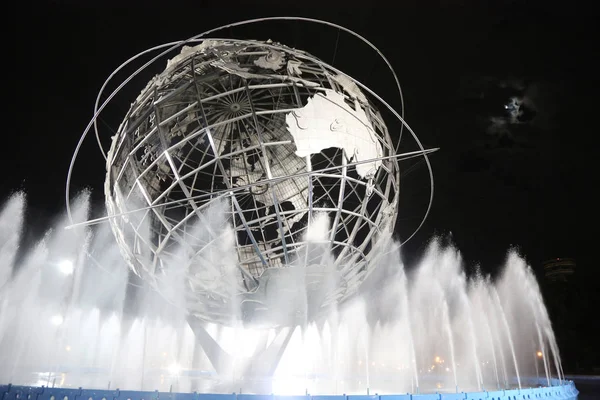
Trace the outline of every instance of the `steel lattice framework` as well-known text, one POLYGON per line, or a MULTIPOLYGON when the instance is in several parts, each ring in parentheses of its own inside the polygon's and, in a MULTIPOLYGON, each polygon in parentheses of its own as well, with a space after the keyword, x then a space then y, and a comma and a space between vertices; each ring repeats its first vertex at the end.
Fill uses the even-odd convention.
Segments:
MULTIPOLYGON (((68 169, 65 192, 66 210, 73 227, 110 221, 120 249, 134 271, 167 299, 171 296, 159 287, 165 287, 190 317, 229 324, 240 317, 246 322, 264 321, 271 325, 291 325, 308 320, 351 295, 383 256, 396 216, 399 185, 398 161, 421 156, 428 170, 430 187, 429 201, 418 226, 402 240, 406 244, 424 224, 431 208, 434 192, 433 172, 427 155, 437 149, 426 149, 404 118, 404 100, 398 76, 389 61, 374 44, 352 30, 330 22, 305 17, 281 16, 244 20, 216 27, 183 40, 156 45, 129 58, 111 73, 98 93, 93 116, 78 141, 68 169), (310 54, 272 42, 209 38, 215 32, 238 26, 267 23, 274 21, 324 25, 344 32, 370 47, 389 69, 400 100, 399 112, 363 83, 310 54), (71 180, 82 144, 92 130, 107 164, 105 191, 108 216, 82 222, 74 221, 70 206, 71 180), (168 62, 167 69, 151 81, 134 102, 113 139, 110 151, 104 150, 97 120, 103 111, 132 79, 183 45, 183 52, 168 62), (372 102, 382 106, 401 124, 394 147, 384 123, 372 102), (119 73, 151 53, 157 53, 118 84, 109 94, 104 92, 119 73), (306 242, 304 234, 323 222, 323 213, 329 218, 330 231, 306 242), (419 150, 402 153, 398 152, 405 131, 413 139, 419 150)), ((85 254, 101 267, 92 254, 85 254)), ((199 319, 189 318, 192 327, 199 319)))
MULTIPOLYGON (((399 186, 398 163, 393 143, 379 112, 350 79, 335 72, 309 54, 270 42, 228 40, 203 42, 200 46, 188 48, 169 62, 166 70, 151 81, 134 102, 115 136, 107 158, 106 192, 109 215, 119 215, 132 208, 147 207, 141 218, 114 217, 111 221, 117 238, 137 273, 143 276, 153 276, 166 267, 178 249, 184 247, 199 255, 206 243, 194 236, 193 226, 206 225, 203 214, 214 202, 226 202, 225 217, 234 229, 239 271, 246 289, 252 289, 266 269, 296 264, 311 265, 322 261, 315 259, 297 259, 305 243, 305 233, 317 213, 327 213, 331 222, 327 240, 345 282, 354 282, 365 269, 373 241, 382 234, 389 236, 394 225, 399 186), (302 128, 300 111, 317 98, 329 101, 333 93, 344 100, 336 105, 341 119, 357 120, 364 114, 363 126, 374 142, 365 144, 377 150, 377 159, 360 159, 359 154, 348 154, 348 146, 340 145, 324 148, 303 157, 297 155, 297 138, 290 133, 290 117, 302 128), (370 172, 359 174, 361 165, 370 165, 370 172)), ((189 265, 188 274, 192 277, 211 265, 189 265)), ((365 153, 364 148, 355 147, 355 153, 365 153)), ((194 280, 190 278, 190 284, 196 291, 194 280)))

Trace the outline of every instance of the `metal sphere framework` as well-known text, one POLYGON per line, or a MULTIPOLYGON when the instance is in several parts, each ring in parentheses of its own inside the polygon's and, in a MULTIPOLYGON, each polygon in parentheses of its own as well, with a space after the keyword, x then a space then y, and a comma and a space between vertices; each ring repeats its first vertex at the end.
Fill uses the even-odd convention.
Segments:
MULTIPOLYGON (((120 245, 135 272, 144 277, 153 277, 168 266, 182 247, 193 254, 201 254, 206 243, 194 239, 193 227, 201 225, 210 229, 203 213, 216 201, 225 204, 224 217, 233 229, 239 277, 248 291, 255 288, 265 270, 277 267, 320 264, 320 259, 299 259, 309 228, 316 214, 327 214, 330 226, 326 238, 344 282, 359 282, 367 267, 371 248, 381 235, 389 236, 394 225, 399 185, 398 164, 393 143, 381 116, 367 97, 350 78, 314 61, 314 56, 272 42, 208 40, 197 46, 183 48, 182 53, 169 61, 166 69, 152 80, 132 105, 113 140, 107 159, 106 196, 109 215, 125 214, 132 208, 148 207, 141 218, 116 217, 109 219, 120 245)), ((192 264, 187 267, 191 290, 207 290, 206 282, 201 284, 191 277, 219 275, 206 270, 211 263, 192 264)))

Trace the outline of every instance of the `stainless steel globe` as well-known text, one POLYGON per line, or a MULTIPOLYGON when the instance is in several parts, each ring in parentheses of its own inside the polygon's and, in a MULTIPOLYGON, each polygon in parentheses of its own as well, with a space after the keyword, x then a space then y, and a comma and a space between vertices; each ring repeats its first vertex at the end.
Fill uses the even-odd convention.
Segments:
POLYGON ((185 48, 169 62, 165 70, 151 80, 133 103, 113 140, 107 159, 106 202, 112 228, 126 259, 137 274, 152 283, 175 267, 186 281, 181 289, 187 293, 187 307, 206 320, 222 320, 228 312, 226 296, 237 295, 268 308, 267 281, 284 273, 283 269, 313 271, 312 277, 327 270, 336 276, 334 285, 328 285, 315 308, 325 301, 339 301, 352 292, 367 273, 376 241, 389 237, 394 226, 399 185, 398 163, 394 146, 381 115, 352 79, 336 72, 310 54, 268 41, 206 40, 199 45, 185 48), (307 235, 318 216, 326 222, 317 238, 307 235), (322 252, 307 251, 308 242, 325 246, 329 257, 325 260, 322 252), (214 244, 229 241, 235 254, 217 254, 227 250, 214 244), (235 267, 226 274, 223 259, 235 267), (189 261, 178 264, 182 250, 189 261), (222 222, 216 221, 214 213, 219 212, 222 222), (131 215, 130 209, 145 209, 131 215))

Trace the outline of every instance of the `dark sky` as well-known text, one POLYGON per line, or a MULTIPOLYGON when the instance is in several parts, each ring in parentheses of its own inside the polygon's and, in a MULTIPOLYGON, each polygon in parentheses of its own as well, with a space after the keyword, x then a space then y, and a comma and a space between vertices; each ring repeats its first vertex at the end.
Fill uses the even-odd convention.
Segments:
MULTIPOLYGON (((593 122, 598 102, 592 88, 595 71, 592 62, 598 45, 593 40, 592 10, 555 6, 540 1, 405 1, 392 8, 376 1, 363 1, 360 7, 352 2, 324 1, 266 2, 250 7, 251 2, 127 2, 127 8, 116 6, 117 2, 98 2, 93 6, 75 5, 83 2, 21 3, 9 16, 12 29, 5 61, 5 81, 13 87, 4 103, 10 106, 5 118, 13 124, 5 134, 4 177, 0 183, 0 197, 22 188, 29 194, 30 223, 42 229, 52 216, 64 209, 65 177, 72 152, 93 111, 95 96, 105 78, 124 60, 151 45, 186 38, 224 23, 261 16, 294 15, 321 18, 344 25, 362 34, 379 47, 395 67, 404 90, 407 120, 426 146, 442 148, 431 157, 437 186, 432 212, 421 232, 406 247, 405 256, 411 261, 420 255, 432 234, 449 235, 470 264, 481 262, 490 271, 502 263, 508 247, 517 245, 534 266, 549 257, 576 257, 581 268, 592 269, 591 252, 584 254, 585 238, 598 227, 587 212, 595 201, 589 197, 595 190, 585 173, 595 162, 590 148, 598 128, 593 122), (513 95, 524 99, 529 113, 523 122, 501 126, 490 121, 508 122, 505 106, 513 95)), ((335 55, 334 65, 363 81, 396 107, 400 106, 390 73, 368 48, 342 33, 336 49, 336 30, 299 23, 273 23, 261 26, 226 30, 220 35, 258 39, 271 39, 304 49, 330 63, 335 55)), ((403 180, 399 230, 400 236, 415 226, 429 193, 425 171, 421 163, 403 180)), ((104 163, 91 137, 85 144, 73 178, 74 192, 90 186, 95 202, 101 206, 104 163)), ((120 95, 102 118, 101 129, 107 141, 134 98, 150 77, 164 67, 164 61, 120 95)))

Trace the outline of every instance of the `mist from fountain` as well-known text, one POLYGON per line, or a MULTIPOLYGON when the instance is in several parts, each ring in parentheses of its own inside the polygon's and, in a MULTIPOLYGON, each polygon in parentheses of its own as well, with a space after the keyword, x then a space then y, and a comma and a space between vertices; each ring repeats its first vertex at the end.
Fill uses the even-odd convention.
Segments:
MULTIPOLYGON (((468 391, 522 386, 525 378, 535 378, 542 370, 549 384, 551 375, 562 379, 560 359, 550 321, 535 278, 525 261, 514 251, 509 251, 503 271, 495 280, 477 273, 467 277, 459 251, 434 239, 417 267, 407 270, 403 267, 397 242, 381 241, 376 249, 375 268, 351 300, 330 309, 322 319, 304 322, 294 327, 266 329, 247 327, 238 322, 239 304, 232 300, 232 316, 230 325, 204 324, 207 333, 232 357, 227 369, 217 372, 189 324, 185 307, 184 272, 176 266, 154 288, 132 274, 123 260, 107 223, 93 228, 82 225, 66 230, 70 223, 64 216, 40 241, 16 261, 25 212, 25 196, 18 192, 7 201, 0 213, 0 383, 107 389, 218 392, 253 392, 255 376, 246 375, 260 349, 273 342, 280 331, 294 330, 273 375, 262 378, 269 384, 258 389, 275 394, 413 393, 468 391)), ((200 227, 195 236, 217 247, 208 250, 210 263, 233 253, 233 235, 217 217, 218 209, 208 210, 205 221, 212 227, 200 227)), ((307 256, 327 264, 333 259, 320 239, 327 236, 327 217, 319 216, 311 223, 307 256)), ((73 205, 75 223, 86 221, 89 213, 89 193, 82 193, 73 205)), ((305 299, 298 307, 308 307, 305 299)))

